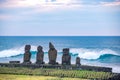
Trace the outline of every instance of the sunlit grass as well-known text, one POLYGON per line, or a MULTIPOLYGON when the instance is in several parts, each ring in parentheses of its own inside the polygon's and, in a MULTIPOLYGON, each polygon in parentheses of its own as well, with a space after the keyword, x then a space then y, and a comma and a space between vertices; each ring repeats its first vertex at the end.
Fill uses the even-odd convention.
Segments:
POLYGON ((0 74, 0 80, 88 80, 86 79, 73 78, 61 78, 57 77, 45 76, 36 76, 22 75, 16 75, 4 74, 0 74))
MULTIPOLYGON (((70 70, 56 69, 41 69, 37 68, 37 69, 28 68, 24 68, 18 67, 19 68, 14 68, 0 67, 0 74, 10 74, 19 75, 23 76, 21 75, 34 76, 38 76, 36 77, 40 76, 38 77, 43 76, 48 77, 49 76, 53 77, 66 78, 78 78, 82 79, 80 78, 85 79, 107 79, 114 76, 115 75, 117 75, 110 72, 97 72, 93 71, 79 70, 70 70)), ((57 80, 59 80, 58 78, 57 80)))

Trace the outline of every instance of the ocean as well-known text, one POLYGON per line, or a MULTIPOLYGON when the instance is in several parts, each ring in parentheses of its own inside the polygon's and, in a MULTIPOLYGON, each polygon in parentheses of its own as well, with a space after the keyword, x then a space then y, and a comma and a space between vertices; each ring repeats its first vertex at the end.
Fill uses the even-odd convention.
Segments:
POLYGON ((70 53, 72 58, 71 61, 72 64, 75 64, 75 60, 78 55, 81 59, 81 64, 83 65, 100 66, 107 67, 111 67, 115 73, 120 73, 120 36, 0 36, 0 63, 7 63, 10 61, 18 60, 19 61, 23 62, 23 60, 24 48, 26 44, 30 44, 31 46, 31 51, 32 55, 31 59, 32 63, 35 63, 36 59, 36 56, 37 46, 41 45, 43 47, 44 53, 44 59, 45 63, 48 63, 48 58, 49 42, 52 42, 57 50, 58 52, 57 58, 57 62, 61 63, 62 53, 63 55, 62 50, 64 48, 70 48, 70 53))

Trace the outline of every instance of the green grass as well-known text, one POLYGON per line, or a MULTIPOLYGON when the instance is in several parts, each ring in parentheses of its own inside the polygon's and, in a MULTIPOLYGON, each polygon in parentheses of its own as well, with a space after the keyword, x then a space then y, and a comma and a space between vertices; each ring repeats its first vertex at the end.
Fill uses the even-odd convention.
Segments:
POLYGON ((37 76, 23 75, 16 75, 4 74, 0 74, 0 80, 88 80, 86 79, 73 78, 61 78, 57 77, 45 76, 37 76))
MULTIPOLYGON (((78 70, 70 70, 56 69, 41 69, 37 68, 39 69, 24 68, 19 67, 15 68, 0 67, 0 74, 8 74, 21 75, 25 75, 40 76, 49 76, 53 77, 66 78, 75 78, 90 79, 107 79, 116 75, 117 74, 115 74, 108 72, 98 72, 92 71, 78 70)), ((59 80, 58 78, 57 80, 59 80)))

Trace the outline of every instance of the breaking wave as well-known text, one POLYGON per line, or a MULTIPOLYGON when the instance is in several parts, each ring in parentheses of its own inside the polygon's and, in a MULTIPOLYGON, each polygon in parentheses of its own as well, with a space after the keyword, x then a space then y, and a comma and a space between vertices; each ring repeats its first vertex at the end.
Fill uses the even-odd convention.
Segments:
POLYGON ((119 54, 114 51, 110 49, 101 49, 103 50, 99 49, 91 49, 79 48, 75 49, 73 48, 69 50, 71 51, 70 52, 74 54, 76 54, 77 53, 79 57, 80 57, 84 59, 97 59, 101 56, 107 54, 117 55, 119 54))
MULTIPOLYGON (((93 49, 79 48, 71 48, 70 51, 71 55, 74 56, 76 55, 80 57, 80 58, 92 60, 90 59, 101 59, 101 61, 104 57, 104 59, 109 57, 113 58, 111 57, 115 57, 119 58, 120 55, 117 55, 119 54, 114 51, 110 49, 102 49, 104 50, 97 49, 93 49), (108 54, 110 55, 107 55, 108 54)), ((0 51, 0 57, 8 57, 15 56, 21 54, 25 53, 24 52, 24 46, 19 48, 14 48, 6 50, 0 51)), ((31 46, 31 51, 36 51, 37 47, 38 46, 31 46)), ((47 52, 47 50, 45 51, 44 49, 44 52, 47 52)), ((60 51, 62 50, 58 50, 58 52, 60 51)))
MULTIPOLYGON (((120 64, 120 55, 116 52, 110 49, 94 49, 78 48, 71 48, 70 51, 71 57, 72 55, 72 60, 71 60, 74 65, 76 56, 80 56, 78 57, 82 58, 81 61, 82 64, 91 65, 95 65, 107 67, 111 67, 113 68, 113 72, 117 72, 120 73, 120 71, 118 71, 118 69, 120 70, 119 66, 120 64)), ((23 58, 24 48, 24 46, 19 48, 14 48, 6 50, 0 51, 0 62, 9 62, 11 60, 18 60, 22 62, 23 58)), ((37 46, 31 46, 32 60, 30 61, 35 62, 36 58, 36 52, 37 46)), ((62 50, 58 50, 58 56, 57 60, 60 64, 61 62, 62 50)), ((47 54, 48 50, 44 50, 45 54, 44 59, 46 60, 44 60, 47 64, 48 60, 48 56, 47 54)))
MULTIPOLYGON (((4 50, 0 51, 0 57, 8 57, 15 56, 21 54, 25 53, 24 52, 24 46, 21 46, 23 47, 9 49, 8 50, 4 50)), ((35 46, 31 46, 31 49, 34 51, 36 51, 37 47, 35 46)))
POLYGON ((105 55, 101 55, 98 59, 95 60, 103 63, 120 63, 120 56, 119 55, 107 54, 103 54, 105 55))

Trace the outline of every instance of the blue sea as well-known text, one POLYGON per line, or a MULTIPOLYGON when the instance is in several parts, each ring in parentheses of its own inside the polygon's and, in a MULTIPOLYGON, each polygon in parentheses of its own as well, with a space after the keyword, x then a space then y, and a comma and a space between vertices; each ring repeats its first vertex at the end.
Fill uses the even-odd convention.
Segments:
POLYGON ((52 42, 57 50, 58 51, 57 62, 61 63, 62 51, 63 48, 70 48, 70 53, 72 57, 71 63, 74 64, 75 64, 75 59, 78 55, 81 59, 81 64, 84 65, 101 66, 107 67, 111 67, 115 73, 120 73, 120 36, 0 36, 0 63, 7 63, 10 61, 18 60, 22 62, 21 63, 23 62, 24 46, 27 44, 30 44, 31 46, 31 51, 32 55, 31 59, 32 63, 35 63, 36 59, 36 50, 39 45, 43 46, 44 54, 44 59, 45 63, 48 63, 48 58, 49 42, 52 42))

